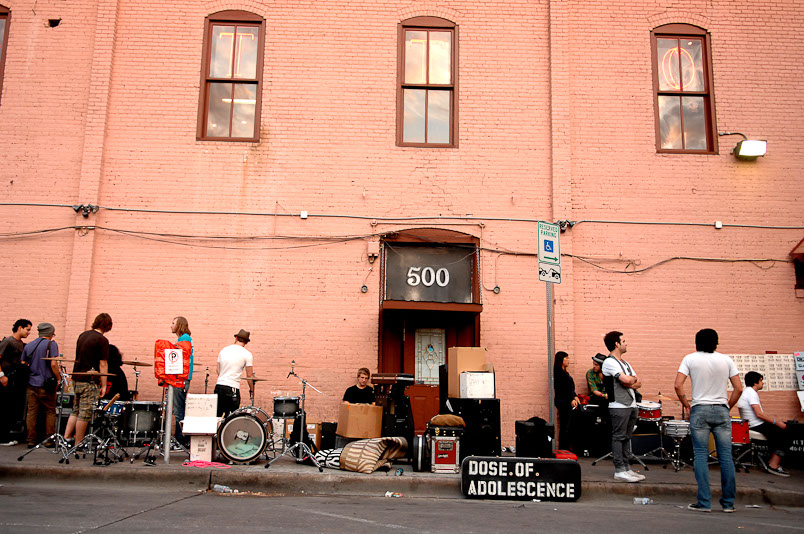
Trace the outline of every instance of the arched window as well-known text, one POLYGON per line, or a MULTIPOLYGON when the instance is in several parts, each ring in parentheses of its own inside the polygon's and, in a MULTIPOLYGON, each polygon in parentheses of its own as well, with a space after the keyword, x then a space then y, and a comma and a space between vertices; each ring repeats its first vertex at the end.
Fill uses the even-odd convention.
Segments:
POLYGON ((2 87, 3 83, 6 52, 8 37, 8 30, 11 14, 9 9, 1 5, 0 6, 0 95, 2 95, 2 87))
POLYGON ((457 147, 457 49, 457 27, 451 22, 437 17, 418 17, 404 21, 399 25, 398 52, 397 135, 397 144, 401 146, 440 147, 457 147))
POLYGON ((685 24, 667 24, 654 29, 651 34, 653 55, 654 87, 656 118, 656 143, 658 152, 711 154, 717 152, 717 143, 713 92, 710 36, 704 29, 685 24))
POLYGON ((201 140, 246 141, 259 141, 265 23, 263 18, 255 14, 241 11, 222 11, 209 16, 205 20, 201 91, 197 132, 197 138, 201 140))

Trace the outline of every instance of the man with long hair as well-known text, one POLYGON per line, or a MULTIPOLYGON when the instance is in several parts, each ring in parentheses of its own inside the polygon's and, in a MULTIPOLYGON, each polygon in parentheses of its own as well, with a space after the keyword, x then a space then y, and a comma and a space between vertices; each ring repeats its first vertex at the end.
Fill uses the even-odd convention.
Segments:
MULTIPOLYGON (((173 408, 173 413, 176 421, 175 430, 175 437, 178 442, 185 446, 189 446, 189 441, 182 432, 180 421, 184 420, 185 415, 186 397, 189 390, 193 371, 193 350, 191 350, 189 361, 188 377, 183 388, 174 387, 173 408)), ((177 342, 186 341, 192 345, 191 333, 187 319, 182 316, 178 316, 173 319, 171 327, 171 331, 178 337, 177 342)))

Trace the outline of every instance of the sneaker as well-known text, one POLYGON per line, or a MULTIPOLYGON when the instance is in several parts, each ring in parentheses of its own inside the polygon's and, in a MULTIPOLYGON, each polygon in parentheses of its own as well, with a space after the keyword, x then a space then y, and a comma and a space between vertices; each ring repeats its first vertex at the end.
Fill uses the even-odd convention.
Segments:
POLYGON ((11 440, 11 441, 3 443, 0 443, 0 447, 1 446, 9 447, 18 445, 19 442, 15 440, 11 440))
POLYGON ((646 476, 638 473, 632 470, 628 470, 630 471, 626 471, 633 477, 636 477, 639 481, 647 479, 646 478, 646 476))
POLYGON ((182 452, 185 450, 179 445, 174 443, 171 447, 171 452, 182 452))
POLYGON ((727 513, 733 513, 736 511, 734 507, 724 507, 722 510, 722 512, 727 513))
POLYGON ((705 508, 696 503, 692 503, 694 504, 689 504, 687 508, 690 510, 709 513, 710 512, 711 512, 710 508, 705 508))
POLYGON ((768 467, 768 472, 775 475, 783 477, 789 477, 790 475, 789 473, 783 470, 781 466, 780 466, 776 468, 768 467))
POLYGON ((620 472, 616 472, 614 475, 614 479, 618 481, 622 481, 632 483, 638 482, 642 480, 637 477, 632 475, 627 471, 620 472))

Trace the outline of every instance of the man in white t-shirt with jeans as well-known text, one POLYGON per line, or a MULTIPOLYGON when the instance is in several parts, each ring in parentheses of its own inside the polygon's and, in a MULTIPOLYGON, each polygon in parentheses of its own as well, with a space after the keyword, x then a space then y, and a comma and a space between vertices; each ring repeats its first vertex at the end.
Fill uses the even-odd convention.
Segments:
POLYGON ((629 461, 631 457, 631 440, 637 421, 637 409, 634 391, 641 387, 641 382, 632 367, 621 357, 628 349, 622 333, 617 331, 611 331, 604 336, 604 343, 610 353, 601 366, 606 390, 609 394, 609 403, 608 407, 612 429, 612 455, 615 467, 614 480, 629 482, 638 482, 645 479, 645 476, 634 471, 630 468, 629 461))
POLYGON ((791 476, 780 465, 781 459, 792 444, 792 436, 786 430, 787 426, 785 422, 773 418, 765 413, 762 408, 758 393, 764 386, 764 378, 759 372, 749 371, 744 378, 746 387, 737 404, 738 409, 742 418, 748 421, 749 429, 756 431, 764 435, 767 439, 773 452, 768 464, 768 471, 772 474, 784 477, 791 476))
POLYGON ((711 512, 711 490, 709 482, 709 437, 711 432, 714 438, 721 475, 722 496, 720 502, 723 512, 734 512, 734 502, 736 495, 736 482, 732 451, 732 429, 729 411, 737 402, 742 391, 737 368, 730 357, 715 351, 718 345, 718 335, 714 329, 702 329, 696 335, 696 352, 684 357, 679 367, 674 386, 676 393, 684 408, 689 410, 689 420, 694 453, 694 472, 698 487, 697 502, 688 506, 690 510, 711 512), (688 376, 692 382, 692 401, 688 400, 683 388, 688 376), (732 394, 728 394, 727 388, 729 381, 733 387, 732 394))
MULTIPOLYGON (((253 377, 253 355, 244 346, 250 342, 250 332, 241 329, 235 336, 235 342, 220 351, 217 362, 218 377, 214 391, 218 398, 217 416, 225 416, 239 408, 240 404, 240 384, 242 372, 245 368, 247 377, 253 377)), ((253 390, 254 381, 248 381, 249 390, 253 390)))

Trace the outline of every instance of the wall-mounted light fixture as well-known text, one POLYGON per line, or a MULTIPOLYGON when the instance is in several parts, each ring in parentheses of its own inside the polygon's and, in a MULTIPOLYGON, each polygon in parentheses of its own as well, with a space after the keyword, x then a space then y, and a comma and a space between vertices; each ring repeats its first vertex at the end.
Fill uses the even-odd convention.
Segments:
POLYGON ((748 139, 744 134, 737 132, 719 132, 718 136, 735 135, 739 135, 743 137, 743 140, 737 143, 737 144, 731 152, 737 159, 746 160, 755 160, 759 157, 763 157, 766 152, 767 141, 765 140, 748 139))

